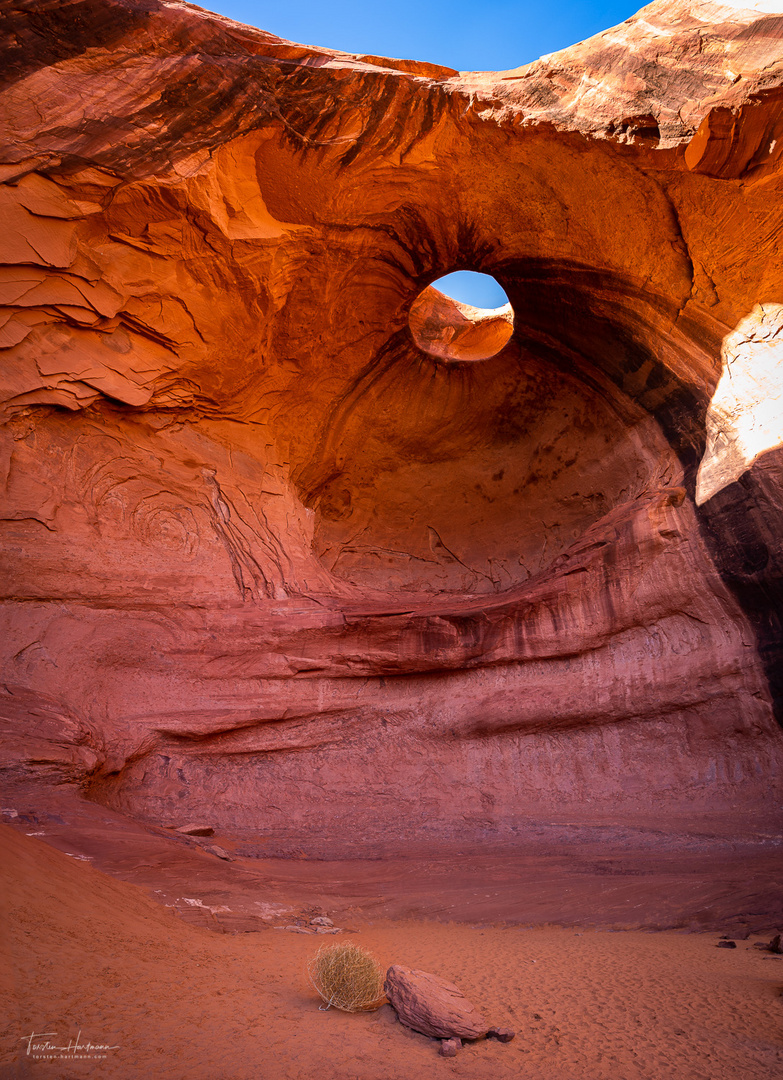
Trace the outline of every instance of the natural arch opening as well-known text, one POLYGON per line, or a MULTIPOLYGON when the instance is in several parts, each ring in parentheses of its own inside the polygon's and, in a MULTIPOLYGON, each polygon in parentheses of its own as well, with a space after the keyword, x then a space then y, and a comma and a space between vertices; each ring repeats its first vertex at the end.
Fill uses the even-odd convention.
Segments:
POLYGON ((514 325, 514 312, 503 289, 492 276, 470 271, 460 271, 440 278, 421 292, 412 306, 409 317, 409 325, 414 341, 422 351, 439 359, 455 362, 473 362, 490 358, 501 352, 512 336, 514 325))

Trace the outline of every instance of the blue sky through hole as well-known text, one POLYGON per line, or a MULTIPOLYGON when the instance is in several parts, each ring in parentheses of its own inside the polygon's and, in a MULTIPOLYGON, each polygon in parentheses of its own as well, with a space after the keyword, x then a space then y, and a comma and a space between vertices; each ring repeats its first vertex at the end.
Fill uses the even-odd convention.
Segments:
POLYGON ((350 52, 428 61, 461 70, 502 70, 522 66, 547 53, 566 47, 628 19, 643 4, 616 0, 593 3, 582 0, 559 0, 545 5, 538 0, 393 0, 335 0, 331 3, 315 0, 209 0, 201 6, 298 43, 350 52))
POLYGON ((486 274, 470 271, 458 271, 445 276, 432 283, 433 287, 452 298, 475 307, 492 309, 504 306, 508 301, 506 294, 494 277, 486 274))

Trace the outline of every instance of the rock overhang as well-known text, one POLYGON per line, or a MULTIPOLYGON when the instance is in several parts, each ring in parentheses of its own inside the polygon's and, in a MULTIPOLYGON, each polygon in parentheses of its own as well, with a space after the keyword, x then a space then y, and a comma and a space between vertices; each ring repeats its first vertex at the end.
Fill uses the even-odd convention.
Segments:
POLYGON ((780 634, 758 598, 779 586, 768 523, 776 505, 775 446, 764 450, 762 511, 696 509, 693 501, 713 397, 723 375, 722 344, 754 309, 780 301, 779 265, 769 258, 780 217, 778 24, 770 17, 708 5, 654 4, 626 25, 513 73, 469 75, 300 47, 181 4, 113 2, 12 6, 26 50, 6 65, 5 116, 15 135, 2 164, 9 230, 6 334, 11 566, 8 611, 14 685, 84 722, 112 763, 81 770, 103 795, 165 817, 175 798, 211 799, 217 774, 255 822, 285 812, 251 807, 266 784, 296 818, 314 774, 327 813, 346 820, 352 744, 376 765, 361 805, 387 769, 410 772, 413 804, 426 781, 416 759, 437 732, 447 775, 433 818, 448 831, 453 797, 478 831, 507 828, 564 792, 579 805, 601 798, 637 806, 638 790, 617 774, 619 760, 636 762, 670 798, 721 803, 769 778, 775 751, 764 671, 777 663, 780 634), (458 265, 496 274, 514 308, 514 335, 498 355, 464 366, 422 353, 407 322, 421 288, 458 265), (644 765, 657 738, 697 745, 683 768, 644 765), (567 731, 593 764, 578 776, 558 740, 567 731), (548 755, 560 765, 519 765, 519 755, 548 755), (740 780, 719 778, 722 760, 739 763, 740 780), (62 33, 57 20, 79 11, 78 32, 62 33), (619 731, 611 766, 606 727, 619 731), (30 105, 48 96, 44 123, 30 105), (449 785, 473 777, 458 799, 449 785), (243 754, 254 779, 235 772, 243 754))

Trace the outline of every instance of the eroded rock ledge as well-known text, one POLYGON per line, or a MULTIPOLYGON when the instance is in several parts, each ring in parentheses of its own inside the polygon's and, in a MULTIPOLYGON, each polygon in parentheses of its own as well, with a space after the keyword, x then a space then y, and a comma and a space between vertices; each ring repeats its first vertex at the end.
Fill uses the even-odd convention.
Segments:
POLYGON ((5 6, 0 175, 4 506, 3 704, 8 783, 73 783, 116 807, 161 824, 206 813, 225 829, 405 842, 421 838, 507 839, 542 817, 642 819, 746 813, 771 822, 780 802, 781 734, 773 715, 783 700, 781 418, 783 275, 780 249, 783 128, 783 15, 702 3, 654 3, 617 29, 513 72, 459 74, 430 64, 331 53, 286 42, 182 3, 153 0, 17 0, 5 6), (495 274, 513 305, 514 335, 495 357, 470 363, 421 351, 407 321, 416 297, 436 278, 460 267, 495 274))

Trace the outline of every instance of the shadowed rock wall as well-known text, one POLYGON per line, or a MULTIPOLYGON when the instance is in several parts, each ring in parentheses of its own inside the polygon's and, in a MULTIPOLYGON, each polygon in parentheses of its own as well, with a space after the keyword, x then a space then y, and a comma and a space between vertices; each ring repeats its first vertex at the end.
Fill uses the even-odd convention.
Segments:
MULTIPOLYGON (((130 813, 168 824, 193 816, 279 838, 328 835, 340 844, 510 837, 540 817, 674 821, 731 815, 772 822, 780 801, 781 734, 773 715, 781 703, 781 500, 783 271, 780 255, 783 123, 783 16, 702 3, 655 3, 620 27, 513 72, 462 75, 430 64, 334 54, 289 43, 181 3, 154 0, 14 1, 5 8, 0 175, 4 510, 3 698, 8 783, 70 782, 130 813), (514 335, 496 356, 471 363, 421 351, 407 318, 431 281, 461 267, 495 274, 514 308, 514 335)), ((448 322, 449 301, 431 289, 416 311, 448 322)), ((498 323, 473 329, 477 356, 498 323)))

